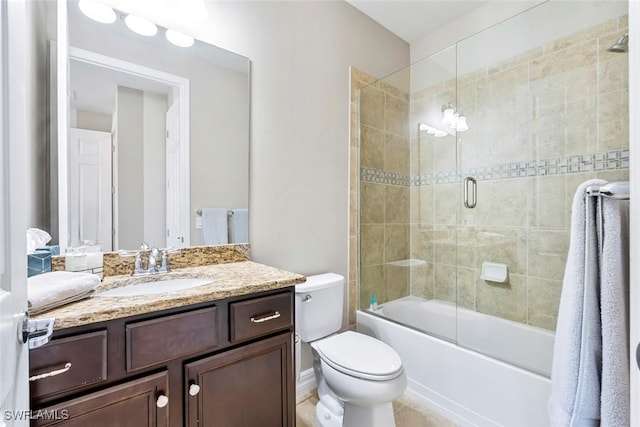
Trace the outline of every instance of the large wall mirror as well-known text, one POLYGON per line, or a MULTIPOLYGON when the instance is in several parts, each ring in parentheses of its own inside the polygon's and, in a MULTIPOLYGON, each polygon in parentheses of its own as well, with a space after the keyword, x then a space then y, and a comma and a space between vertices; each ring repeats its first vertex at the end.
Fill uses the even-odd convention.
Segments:
POLYGON ((248 205, 250 64, 247 58, 198 40, 188 47, 180 47, 168 42, 162 27, 151 37, 132 32, 125 24, 124 15, 116 11, 117 20, 110 24, 96 22, 84 15, 76 2, 67 2, 68 30, 68 54, 57 60, 68 59, 68 83, 67 96, 58 89, 58 105, 67 105, 67 126, 57 130, 58 151, 66 161, 54 160, 53 170, 59 175, 58 187, 53 194, 51 207, 54 236, 63 247, 100 242, 104 251, 138 248, 142 241, 156 247, 179 247, 206 244, 241 243, 248 241, 247 232, 236 232, 236 238, 218 229, 211 233, 210 227, 222 227, 216 215, 228 212, 230 223, 235 212, 236 226, 248 224, 248 205))

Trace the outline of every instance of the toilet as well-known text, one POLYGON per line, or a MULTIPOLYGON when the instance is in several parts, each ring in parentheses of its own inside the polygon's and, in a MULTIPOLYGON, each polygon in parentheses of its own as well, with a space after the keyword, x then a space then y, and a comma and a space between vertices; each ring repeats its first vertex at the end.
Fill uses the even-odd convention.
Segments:
POLYGON ((403 395, 407 385, 407 381, 400 357, 390 346, 372 337, 352 331, 338 333, 342 324, 345 280, 342 276, 332 273, 308 276, 306 282, 296 285, 295 289, 296 299, 296 329, 302 341, 311 344, 314 360, 314 371, 318 389, 319 402, 316 407, 316 420, 321 427, 384 427, 395 427, 392 401, 403 395))

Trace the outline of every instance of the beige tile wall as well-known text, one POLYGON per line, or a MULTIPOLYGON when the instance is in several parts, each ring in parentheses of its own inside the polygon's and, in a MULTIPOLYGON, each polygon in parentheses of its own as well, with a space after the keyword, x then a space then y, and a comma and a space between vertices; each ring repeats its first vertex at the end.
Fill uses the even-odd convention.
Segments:
MULTIPOLYGON (((360 141, 361 137, 360 120, 360 88, 373 83, 377 79, 351 67, 350 74, 350 177, 349 184, 350 188, 349 197, 349 257, 348 298, 349 302, 348 317, 350 326, 355 325, 355 313, 359 306, 359 244, 358 240, 359 228, 359 209, 360 161, 363 156, 360 152, 360 147, 366 143, 360 141)), ((383 135, 375 131, 365 138, 369 147, 368 161, 377 162, 382 167, 384 159, 384 139, 383 135)), ((376 115, 374 110, 364 114, 376 115)), ((375 218, 376 212, 369 211, 375 218)))
MULTIPOLYGON (((571 204, 576 187, 585 180, 597 177, 609 180, 628 179, 628 172, 619 150, 628 148, 628 94, 627 55, 607 52, 606 48, 626 31, 627 19, 622 17, 533 50, 510 60, 459 78, 451 81, 418 91, 411 96, 412 129, 417 129, 417 123, 447 102, 453 102, 466 114, 470 130, 458 133, 457 143, 453 136, 438 138, 417 131, 412 139, 412 167, 412 173, 432 173, 435 181, 441 172, 455 171, 478 178, 478 206, 472 210, 463 208, 461 202, 461 184, 454 180, 411 188, 411 257, 427 260, 427 265, 413 270, 410 279, 412 295, 448 300, 478 311, 553 330, 555 326, 569 239, 571 204), (526 177, 498 179, 494 174, 487 180, 477 169, 515 163, 526 162, 526 177), (500 262, 509 265, 509 282, 504 285, 480 280, 482 261, 500 262), (597 172, 595 156, 583 165, 582 155, 606 154, 617 149, 616 167, 609 170, 607 162, 597 172), (558 159, 565 159, 567 173, 560 173, 560 167, 553 166, 558 159), (543 170, 539 172, 541 159, 545 161, 543 170)), ((465 46, 463 42, 458 45, 458 56, 463 55, 465 46)))
MULTIPOLYGON (((358 175, 352 176, 354 178, 351 190, 354 197, 352 201, 352 214, 357 213, 356 201, 359 201, 360 217, 360 272, 362 279, 359 294, 357 290, 357 273, 350 287, 353 297, 350 306, 350 313, 354 313, 358 306, 367 308, 372 295, 376 295, 379 303, 409 295, 409 273, 407 268, 388 263, 409 258, 409 206, 410 194, 409 187, 401 179, 389 182, 361 182, 359 199, 357 191, 358 175)), ((407 178, 409 174, 409 95, 387 83, 381 81, 371 84, 375 79, 352 68, 352 112, 352 136, 357 144, 351 146, 357 149, 358 138, 360 143, 359 156, 360 167, 390 173, 394 176, 407 178)), ((357 272, 357 223, 352 235, 354 248, 350 256, 351 271, 357 272)), ((355 323, 354 314, 350 314, 350 321, 355 323)))
MULTIPOLYGON (((537 48, 494 66, 413 92, 409 98, 403 91, 353 68, 351 74, 351 207, 349 292, 351 324, 358 305, 368 307, 370 295, 376 293, 380 302, 409 295, 447 300, 474 310, 553 330, 555 326, 569 239, 570 209, 575 188, 583 181, 596 177, 608 180, 628 179, 628 169, 619 151, 628 148, 628 55, 606 52, 606 48, 624 33, 628 25, 625 16, 537 48), (451 101, 466 114, 470 130, 439 139, 418 130, 417 124, 451 101), (496 177, 478 180, 478 206, 472 210, 462 208, 461 182, 444 174, 480 175, 477 169, 511 164, 522 161, 526 177, 496 177), (358 191, 361 167, 414 177, 430 175, 421 185, 361 181, 361 195, 358 191), (499 284, 480 280, 482 261, 507 263, 510 272, 508 284, 499 284), (609 169, 607 161, 596 171, 596 156, 584 164, 582 155, 604 154, 617 149, 616 167, 609 169), (389 262, 410 258, 427 262, 409 268, 390 265, 389 262), (358 266, 358 237, 362 262, 358 266), (558 159, 565 159, 566 174, 558 159), (358 210, 360 210, 360 232, 358 236, 358 210)), ((464 54, 464 41, 458 45, 458 55, 464 54)))

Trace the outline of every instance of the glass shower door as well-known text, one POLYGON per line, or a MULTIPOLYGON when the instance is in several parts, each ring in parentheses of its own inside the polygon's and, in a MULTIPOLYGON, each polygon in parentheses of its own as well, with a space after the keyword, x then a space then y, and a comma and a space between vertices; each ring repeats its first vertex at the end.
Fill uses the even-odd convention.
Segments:
POLYGON ((412 173, 413 181, 411 197, 411 244, 412 258, 423 261, 423 265, 414 267, 411 271, 411 295, 422 300, 416 311, 424 330, 433 335, 456 342, 456 302, 458 298, 457 276, 459 253, 457 222, 458 222, 457 203, 460 199, 460 178, 456 171, 457 153, 456 130, 442 122, 443 110, 456 102, 456 47, 453 46, 413 65, 411 76, 411 122, 418 136, 412 141, 412 173))
POLYGON ((627 175, 624 159, 628 159, 624 122, 616 117, 616 111, 624 112, 626 91, 625 56, 608 52, 605 48, 624 32, 626 27, 626 5, 610 3, 606 5, 583 2, 548 2, 457 43, 457 94, 455 112, 466 118, 467 129, 458 129, 458 172, 462 179, 469 176, 468 193, 472 207, 465 207, 464 200, 457 204, 457 336, 458 344, 548 376, 550 372, 555 327, 569 242, 570 208, 574 192, 579 183, 591 178, 622 179, 627 175))

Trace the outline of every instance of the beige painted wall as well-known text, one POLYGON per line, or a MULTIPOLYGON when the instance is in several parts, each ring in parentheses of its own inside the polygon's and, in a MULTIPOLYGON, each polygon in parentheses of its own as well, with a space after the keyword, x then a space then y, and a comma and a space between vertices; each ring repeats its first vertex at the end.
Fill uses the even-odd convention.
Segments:
POLYGON ((219 67, 214 70, 208 68, 193 70, 190 91, 206 95, 192 99, 190 114, 198 128, 192 127, 190 152, 191 182, 191 245, 198 245, 202 243, 202 234, 200 229, 196 229, 194 212, 199 208, 247 208, 249 203, 249 176, 248 172, 249 152, 249 87, 247 75, 219 67))
POLYGON ((144 194, 143 163, 143 92, 138 90, 119 86, 116 99, 117 128, 116 133, 117 144, 116 151, 118 160, 116 170, 118 181, 118 224, 117 228, 119 248, 136 249, 144 240, 144 194))
POLYGON ((144 157, 143 161, 144 198, 144 241, 155 247, 166 247, 166 122, 166 114, 168 107, 167 95, 144 91, 143 96, 143 149, 144 157))
POLYGON ((118 162, 116 168, 118 187, 118 247, 124 249, 137 249, 143 241, 154 247, 166 247, 166 223, 165 214, 166 210, 165 187, 165 118, 167 107, 167 95, 158 94, 119 86, 117 98, 117 118, 116 133, 118 162))
POLYGON ((112 116, 110 115, 74 109, 72 109, 70 116, 70 127, 75 128, 108 132, 112 132, 112 116))

